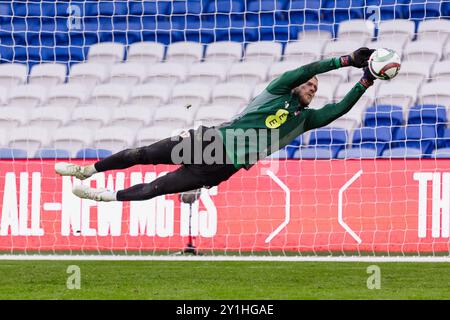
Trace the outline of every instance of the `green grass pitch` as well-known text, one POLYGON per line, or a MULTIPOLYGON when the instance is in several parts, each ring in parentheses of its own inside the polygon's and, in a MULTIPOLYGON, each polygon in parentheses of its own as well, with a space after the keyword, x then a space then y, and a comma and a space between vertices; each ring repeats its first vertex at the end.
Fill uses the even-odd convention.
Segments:
POLYGON ((226 300, 267 299, 276 300, 339 299, 450 299, 450 263, 374 263, 342 262, 255 262, 159 261, 0 261, 0 300, 17 299, 86 299, 181 300, 226 300), (367 289, 367 280, 371 275, 367 273, 367 267, 375 264, 381 269, 381 289, 367 289), (71 274, 66 273, 69 265, 77 265, 80 269, 81 289, 68 289, 66 283, 71 274))

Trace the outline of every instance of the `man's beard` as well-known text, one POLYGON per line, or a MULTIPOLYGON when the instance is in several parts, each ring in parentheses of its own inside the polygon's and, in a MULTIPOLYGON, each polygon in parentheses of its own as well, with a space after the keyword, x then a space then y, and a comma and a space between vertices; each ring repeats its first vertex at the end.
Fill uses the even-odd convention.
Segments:
POLYGON ((293 94, 298 101, 299 103, 299 109, 303 109, 308 107, 309 105, 309 103, 304 103, 302 100, 301 96, 296 92, 293 93, 293 94))

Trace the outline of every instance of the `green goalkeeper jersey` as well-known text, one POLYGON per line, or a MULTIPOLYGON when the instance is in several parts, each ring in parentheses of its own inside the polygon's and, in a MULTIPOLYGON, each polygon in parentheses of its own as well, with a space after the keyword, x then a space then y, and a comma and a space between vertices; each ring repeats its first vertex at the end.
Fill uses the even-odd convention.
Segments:
POLYGON ((265 90, 251 101, 243 111, 228 122, 221 124, 217 128, 221 134, 227 155, 235 167, 248 169, 259 160, 284 147, 301 134, 309 130, 327 125, 336 119, 347 113, 367 89, 358 82, 340 102, 327 104, 320 109, 310 109, 300 105, 298 97, 291 93, 292 89, 308 81, 315 75, 342 67, 338 57, 311 63, 285 73, 271 82, 265 90))

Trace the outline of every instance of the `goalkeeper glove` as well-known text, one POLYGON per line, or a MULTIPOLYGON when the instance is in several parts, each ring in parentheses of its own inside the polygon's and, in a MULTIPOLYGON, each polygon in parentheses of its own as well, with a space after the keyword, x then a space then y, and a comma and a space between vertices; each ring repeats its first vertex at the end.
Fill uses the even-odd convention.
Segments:
POLYGON ((366 89, 373 85, 374 82, 373 82, 376 78, 373 76, 368 67, 366 67, 362 70, 364 70, 363 76, 362 77, 359 82, 359 83, 363 85, 366 89))
POLYGON ((341 56, 340 58, 340 62, 342 67, 351 66, 358 68, 362 68, 367 66, 368 64, 368 60, 371 54, 375 51, 374 49, 370 49, 366 47, 362 47, 348 55, 341 56))

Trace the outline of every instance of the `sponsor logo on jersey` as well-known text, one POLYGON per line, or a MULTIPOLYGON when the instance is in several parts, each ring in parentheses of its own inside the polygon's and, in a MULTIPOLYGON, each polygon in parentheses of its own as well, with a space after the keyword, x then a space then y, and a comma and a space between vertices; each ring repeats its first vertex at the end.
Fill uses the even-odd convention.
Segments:
POLYGON ((275 115, 270 115, 266 118, 265 123, 266 127, 273 129, 280 127, 287 119, 287 117, 289 113, 287 110, 283 109, 278 109, 275 115))

